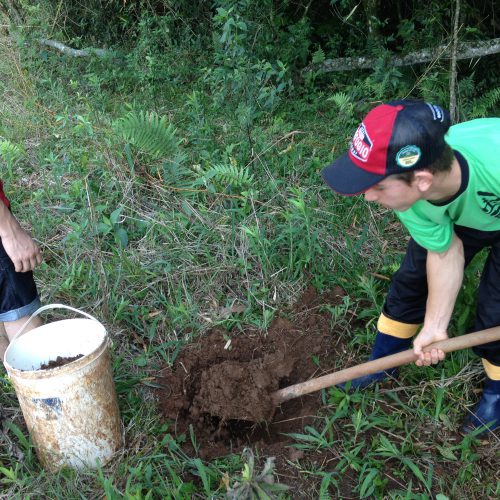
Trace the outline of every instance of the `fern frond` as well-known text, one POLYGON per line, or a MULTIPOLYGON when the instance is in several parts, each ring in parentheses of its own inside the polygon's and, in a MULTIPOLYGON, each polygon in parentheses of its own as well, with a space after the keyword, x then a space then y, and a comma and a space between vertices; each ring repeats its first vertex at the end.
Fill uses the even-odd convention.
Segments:
POLYGON ((328 99, 329 101, 333 101, 340 111, 347 111, 351 105, 351 100, 349 96, 344 92, 336 92, 336 93, 329 97, 328 99))
POLYGON ((312 63, 315 64, 320 64, 324 62, 325 60, 325 54, 322 48, 321 47, 317 47, 319 48, 314 52, 312 59, 312 63))
POLYGON ((172 124, 168 123, 166 117, 160 117, 154 112, 136 112, 132 111, 125 116, 114 123, 114 129, 123 136, 123 138, 139 149, 157 158, 171 156, 178 152, 180 142, 175 136, 176 131, 172 124))
POLYGON ((329 101, 333 101, 337 106, 338 108, 342 110, 343 109, 349 104, 350 100, 348 95, 344 92, 337 92, 328 98, 329 101))
POLYGON ((500 102, 500 87, 497 87, 488 92, 474 102, 473 105, 472 110, 470 114, 470 118, 478 118, 487 116, 487 112, 500 102))
POLYGON ((20 146, 13 143, 8 140, 0 139, 0 156, 10 168, 18 161, 23 157, 24 153, 23 149, 20 146))
POLYGON ((332 101, 337 107, 341 113, 343 113, 348 116, 352 116, 354 106, 348 94, 344 92, 338 92, 327 98, 328 101, 332 101))
POLYGON ((164 184, 170 186, 174 186, 180 188, 191 188, 193 184, 193 171, 184 165, 188 156, 183 151, 174 156, 171 160, 164 161, 159 170, 159 175, 162 179, 164 184))
POLYGON ((253 183, 253 175, 249 173, 249 170, 233 164, 217 164, 210 167, 199 180, 198 182, 203 184, 214 183, 225 185, 239 190, 247 187, 253 183))

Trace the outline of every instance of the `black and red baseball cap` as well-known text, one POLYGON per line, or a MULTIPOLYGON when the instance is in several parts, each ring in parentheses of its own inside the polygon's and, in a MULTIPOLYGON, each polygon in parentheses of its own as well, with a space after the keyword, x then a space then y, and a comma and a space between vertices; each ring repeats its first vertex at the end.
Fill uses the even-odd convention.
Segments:
POLYGON ((399 100, 380 105, 371 110, 357 129, 350 144, 349 151, 330 165, 324 168, 321 173, 324 180, 335 192, 344 195, 355 195, 363 192, 391 175, 424 168, 438 159, 445 148, 445 135, 450 126, 450 114, 439 106, 416 100, 399 100))

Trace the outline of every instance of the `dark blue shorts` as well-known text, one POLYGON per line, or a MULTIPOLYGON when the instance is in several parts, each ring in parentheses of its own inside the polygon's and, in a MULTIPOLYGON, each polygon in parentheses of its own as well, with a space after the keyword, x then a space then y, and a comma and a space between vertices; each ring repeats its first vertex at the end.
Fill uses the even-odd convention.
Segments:
POLYGON ((14 321, 24 317, 29 316, 40 307, 40 300, 37 291, 32 272, 16 272, 13 263, 6 253, 0 240, 0 322, 5 322, 14 321))

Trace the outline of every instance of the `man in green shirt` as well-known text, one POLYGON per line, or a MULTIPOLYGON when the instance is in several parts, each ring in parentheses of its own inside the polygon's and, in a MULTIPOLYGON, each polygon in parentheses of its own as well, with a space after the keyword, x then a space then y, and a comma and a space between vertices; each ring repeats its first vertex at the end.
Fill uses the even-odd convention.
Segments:
MULTIPOLYGON (((403 100, 380 105, 370 111, 356 131, 348 152, 322 171, 323 180, 336 192, 343 195, 364 194, 366 200, 393 209, 411 235, 406 254, 401 267, 394 276, 377 326, 378 330, 370 359, 375 359, 410 348, 414 334, 413 347, 419 358, 416 363, 420 366, 434 364, 445 358, 441 350, 423 353, 422 347, 448 337, 447 330, 457 296, 462 284, 464 268, 481 249, 489 248, 489 255, 480 281, 475 329, 479 330, 500 325, 500 118, 474 120, 450 127, 449 114, 438 106, 419 101, 403 100)), ((500 427, 500 342, 492 342, 473 349, 482 359, 486 374, 481 401, 465 420, 462 430, 467 433, 481 426, 484 432, 500 427)), ((397 374, 397 369, 353 380, 352 388, 360 388, 397 374)))

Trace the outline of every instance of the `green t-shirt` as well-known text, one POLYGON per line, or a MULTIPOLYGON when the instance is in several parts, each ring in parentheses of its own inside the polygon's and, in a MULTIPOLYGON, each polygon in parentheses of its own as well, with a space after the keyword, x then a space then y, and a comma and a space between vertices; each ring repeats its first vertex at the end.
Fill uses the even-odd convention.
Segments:
POLYGON ((396 213, 415 241, 430 251, 445 252, 451 243, 454 224, 484 231, 500 231, 500 118, 486 118, 466 122, 452 126, 445 137, 446 141, 456 152, 462 172, 462 185, 457 194, 450 200, 441 204, 419 199, 409 210, 396 213))

